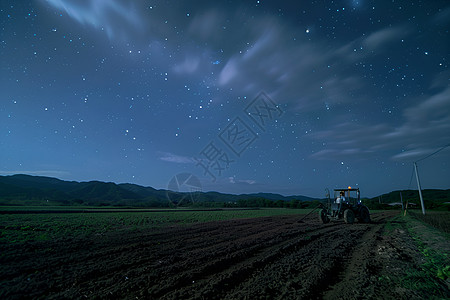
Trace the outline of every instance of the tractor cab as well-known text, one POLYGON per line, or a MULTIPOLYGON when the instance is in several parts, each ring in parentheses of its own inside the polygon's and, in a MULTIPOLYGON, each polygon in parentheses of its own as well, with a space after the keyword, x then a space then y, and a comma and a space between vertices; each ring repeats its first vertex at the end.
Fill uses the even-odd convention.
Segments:
POLYGON ((334 192, 334 196, 332 202, 330 199, 330 205, 331 211, 332 211, 336 214, 342 211, 351 206, 356 206, 356 205, 361 203, 360 198, 360 193, 359 188, 352 188, 350 187, 346 189, 335 189, 334 192))
POLYGON ((361 203, 360 194, 359 188, 355 188, 347 187, 349 188, 334 189, 334 195, 332 199, 328 190, 327 191, 327 202, 325 206, 320 210, 319 214, 319 218, 323 223, 327 223, 332 220, 344 219, 346 223, 352 224, 356 218, 361 222, 367 223, 370 222, 370 215, 369 211, 367 207, 361 203))

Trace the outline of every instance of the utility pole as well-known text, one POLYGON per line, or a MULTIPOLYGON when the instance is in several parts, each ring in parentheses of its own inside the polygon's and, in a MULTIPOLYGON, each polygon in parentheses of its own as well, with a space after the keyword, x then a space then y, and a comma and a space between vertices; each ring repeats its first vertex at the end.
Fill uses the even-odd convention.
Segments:
POLYGON ((400 197, 402 208, 402 213, 404 210, 404 206, 402 198, 402 193, 400 190, 400 197))
POLYGON ((420 182, 418 174, 418 170, 416 162, 414 162, 415 173, 416 175, 417 182, 419 193, 421 203, 422 211, 423 215, 425 215, 425 209, 422 194, 421 189, 420 182))

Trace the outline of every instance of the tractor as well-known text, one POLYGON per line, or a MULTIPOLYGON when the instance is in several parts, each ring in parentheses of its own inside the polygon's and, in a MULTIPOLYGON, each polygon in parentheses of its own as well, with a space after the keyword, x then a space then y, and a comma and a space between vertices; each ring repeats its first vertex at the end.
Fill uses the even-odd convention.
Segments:
POLYGON ((344 189, 334 189, 334 198, 330 200, 330 194, 327 188, 327 204, 323 205, 319 212, 319 220, 325 224, 330 222, 330 220, 335 220, 344 219, 345 223, 352 224, 355 222, 355 218, 362 223, 371 223, 369 208, 361 203, 360 196, 360 192, 359 188, 353 188, 349 187, 344 189))

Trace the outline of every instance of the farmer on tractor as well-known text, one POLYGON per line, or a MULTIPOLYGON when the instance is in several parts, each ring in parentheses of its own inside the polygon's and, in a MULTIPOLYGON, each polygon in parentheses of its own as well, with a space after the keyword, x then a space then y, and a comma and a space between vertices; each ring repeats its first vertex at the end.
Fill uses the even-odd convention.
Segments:
POLYGON ((340 204, 345 202, 345 198, 344 193, 342 190, 339 195, 340 196, 336 198, 335 202, 336 204, 340 204))

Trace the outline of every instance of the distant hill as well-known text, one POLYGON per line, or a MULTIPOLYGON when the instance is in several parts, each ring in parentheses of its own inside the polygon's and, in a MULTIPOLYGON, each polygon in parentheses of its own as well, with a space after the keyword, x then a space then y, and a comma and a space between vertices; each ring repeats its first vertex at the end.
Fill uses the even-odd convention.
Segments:
MULTIPOLYGON (((367 203, 374 208, 385 208, 390 205, 400 203, 401 199, 400 194, 401 193, 404 204, 408 203, 413 204, 417 207, 421 206, 418 190, 403 190, 399 191, 395 191, 372 198, 366 200, 367 203)), ((430 209, 441 209, 450 210, 450 189, 445 190, 431 189, 422 190, 422 194, 425 206, 425 208, 430 209)))
MULTIPOLYGON (((126 188, 111 182, 107 183, 98 181, 83 182, 65 181, 54 178, 38 176, 22 175, 13 175, 11 176, 0 176, 0 204, 7 205, 41 205, 45 204, 58 205, 79 205, 79 204, 100 206, 107 205, 116 205, 145 206, 146 201, 150 202, 156 199, 151 195, 147 197, 126 188)), ((156 197, 159 202, 168 201, 163 197, 156 197)))
MULTIPOLYGON (((81 205, 104 206, 128 206, 151 207, 163 207, 171 205, 167 197, 168 190, 159 190, 149 187, 126 183, 122 184, 117 184, 110 182, 91 181, 87 182, 64 181, 56 178, 18 174, 9 176, 0 176, 0 205, 81 205)), ((304 196, 290 196, 286 197, 278 194, 267 193, 245 194, 238 195, 215 192, 199 192, 195 194, 195 201, 201 203, 231 203, 237 205, 238 201, 241 204, 248 200, 255 205, 263 200, 270 200, 264 204, 269 205, 279 201, 288 202, 293 200, 300 201, 312 201, 317 199, 304 196)), ((183 195, 183 193, 178 193, 178 195, 183 195)))

